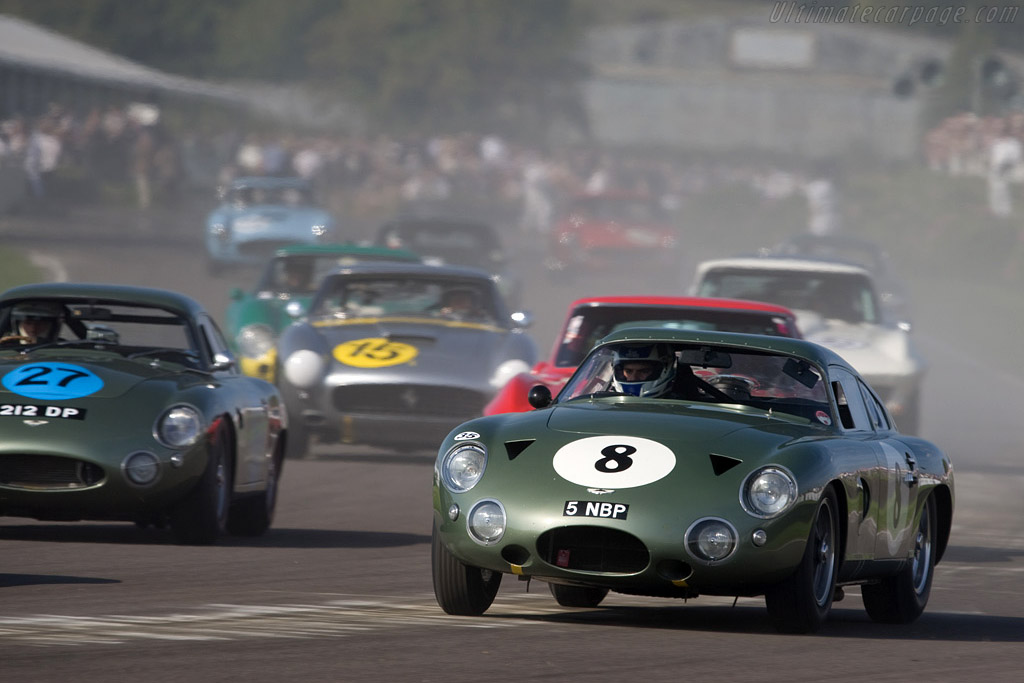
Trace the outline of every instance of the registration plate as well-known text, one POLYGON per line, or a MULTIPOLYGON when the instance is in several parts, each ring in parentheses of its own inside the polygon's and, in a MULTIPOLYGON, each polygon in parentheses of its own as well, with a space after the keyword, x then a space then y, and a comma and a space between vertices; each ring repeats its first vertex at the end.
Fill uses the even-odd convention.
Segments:
POLYGON ((84 420, 86 415, 86 410, 74 407, 53 405, 19 404, 0 404, 0 417, 47 418, 84 420))
POLYGON ((602 501, 566 501, 563 510, 563 516, 576 517, 591 517, 613 519, 626 519, 629 505, 625 504, 602 501))

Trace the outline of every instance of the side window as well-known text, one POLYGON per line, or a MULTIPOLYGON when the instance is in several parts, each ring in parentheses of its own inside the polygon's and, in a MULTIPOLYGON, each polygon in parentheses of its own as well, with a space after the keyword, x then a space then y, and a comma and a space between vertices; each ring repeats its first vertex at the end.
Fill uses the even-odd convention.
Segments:
POLYGON ((838 406, 840 419, 843 428, 848 430, 869 431, 873 429, 872 424, 857 378, 847 371, 841 368, 831 367, 831 374, 833 379, 832 386, 838 406))
POLYGON ((882 405, 867 386, 863 382, 859 382, 862 395, 864 399, 872 426, 877 431, 887 431, 890 427, 890 423, 886 412, 882 405))

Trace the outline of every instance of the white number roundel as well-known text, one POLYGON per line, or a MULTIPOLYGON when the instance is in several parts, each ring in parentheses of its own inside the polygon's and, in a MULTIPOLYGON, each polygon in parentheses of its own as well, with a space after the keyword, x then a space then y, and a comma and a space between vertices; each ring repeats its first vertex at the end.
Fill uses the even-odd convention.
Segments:
POLYGON ((675 468, 676 460, 673 451, 663 444, 646 438, 610 435, 584 438, 564 445, 553 456, 553 467, 560 476, 573 483, 588 487, 616 489, 638 487, 657 481, 670 473, 675 468))

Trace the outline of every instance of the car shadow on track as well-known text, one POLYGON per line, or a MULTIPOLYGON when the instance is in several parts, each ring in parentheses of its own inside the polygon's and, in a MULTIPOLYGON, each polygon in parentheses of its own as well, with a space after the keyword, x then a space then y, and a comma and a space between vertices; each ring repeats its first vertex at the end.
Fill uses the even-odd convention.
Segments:
MULTIPOLYGON (((766 609, 753 606, 665 607, 625 607, 601 607, 582 611, 533 615, 518 613, 513 618, 546 623, 571 624, 590 624, 595 626, 774 635, 786 636, 775 631, 766 609)), ((1024 618, 935 612, 926 612, 914 623, 906 625, 877 624, 871 621, 865 612, 851 605, 851 608, 834 608, 826 624, 814 637, 890 640, 929 640, 963 642, 1024 642, 1024 618)), ((507 615, 493 615, 500 620, 507 615)))
MULTIPOLYGON (((264 536, 254 537, 225 536, 218 541, 216 546, 266 548, 386 548, 430 544, 430 535, 373 531, 272 528, 264 536)), ((90 543, 136 545, 175 545, 167 529, 143 529, 127 523, 95 524, 70 523, 66 524, 30 524, 0 527, 0 540, 19 541, 90 543)))
POLYGON ((121 580, 102 578, 56 575, 20 574, 0 573, 0 588, 21 586, 66 584, 104 584, 121 583, 121 580))

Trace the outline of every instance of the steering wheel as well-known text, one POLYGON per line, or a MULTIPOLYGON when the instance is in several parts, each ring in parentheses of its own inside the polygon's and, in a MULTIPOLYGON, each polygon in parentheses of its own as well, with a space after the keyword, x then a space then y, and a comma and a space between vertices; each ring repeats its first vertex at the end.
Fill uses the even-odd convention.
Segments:
POLYGON ((34 338, 23 335, 8 335, 0 338, 0 344, 2 344, 14 341, 20 341, 32 343, 33 339, 34 338))

